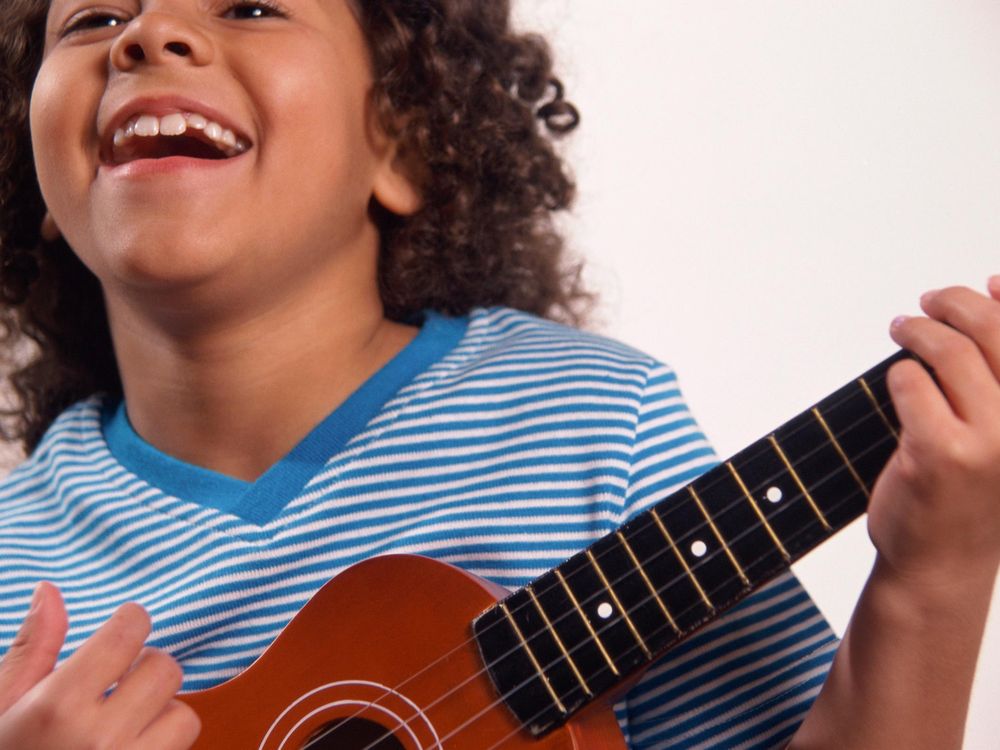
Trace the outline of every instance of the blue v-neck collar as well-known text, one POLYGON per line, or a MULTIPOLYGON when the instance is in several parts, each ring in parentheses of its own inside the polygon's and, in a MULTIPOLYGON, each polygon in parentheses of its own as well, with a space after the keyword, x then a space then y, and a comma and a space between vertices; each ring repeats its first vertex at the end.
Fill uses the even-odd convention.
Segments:
POLYGON ((261 526, 275 518, 321 468, 370 422, 400 389, 452 350, 464 335, 468 322, 467 318, 451 319, 429 311, 417 336, 320 423, 281 460, 253 482, 247 482, 173 458, 154 447, 136 433, 129 422, 125 402, 107 404, 103 415, 102 428, 109 450, 122 465, 148 483, 177 498, 217 509, 261 526))

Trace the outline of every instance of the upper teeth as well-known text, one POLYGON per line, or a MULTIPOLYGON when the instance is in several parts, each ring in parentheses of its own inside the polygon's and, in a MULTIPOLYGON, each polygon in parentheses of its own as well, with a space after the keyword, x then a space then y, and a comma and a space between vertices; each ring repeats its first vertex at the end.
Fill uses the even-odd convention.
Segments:
POLYGON ((201 131, 211 140, 217 144, 226 156, 235 156, 249 150, 249 144, 239 137, 231 130, 197 113, 173 113, 160 117, 149 115, 135 115, 122 127, 116 130, 114 137, 114 147, 120 147, 133 137, 178 136, 183 135, 189 128, 201 131))

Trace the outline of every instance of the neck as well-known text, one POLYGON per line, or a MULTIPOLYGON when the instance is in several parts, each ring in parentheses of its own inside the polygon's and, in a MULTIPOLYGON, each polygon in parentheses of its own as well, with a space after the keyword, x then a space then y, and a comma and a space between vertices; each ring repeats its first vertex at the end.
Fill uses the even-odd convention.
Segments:
POLYGON ((355 292, 337 295, 336 288, 318 279, 316 293, 301 293, 260 305, 244 305, 238 314, 190 315, 197 325, 175 319, 133 298, 108 296, 109 317, 130 420, 137 433, 168 456, 250 482, 287 454, 307 433, 410 341, 416 330, 386 320, 374 285, 354 285, 355 292))

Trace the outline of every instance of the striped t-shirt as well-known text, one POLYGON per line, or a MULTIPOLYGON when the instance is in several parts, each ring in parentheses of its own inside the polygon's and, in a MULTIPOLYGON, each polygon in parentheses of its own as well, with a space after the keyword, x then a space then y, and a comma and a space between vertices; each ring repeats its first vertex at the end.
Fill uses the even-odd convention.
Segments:
MULTIPOLYGON (((49 580, 61 587, 71 618, 64 659, 125 601, 139 601, 151 614, 154 627, 149 643, 173 654, 183 666, 185 691, 216 686, 247 668, 322 584, 352 564, 378 554, 406 552, 437 558, 512 589, 524 585, 714 465, 715 457, 688 411, 671 369, 622 344, 498 307, 453 320, 430 312, 416 338, 256 482, 244 482, 173 459, 150 446, 131 429, 124 406, 96 397, 68 408, 54 423, 35 452, 0 484, 0 655, 9 647, 38 581, 49 580)), ((787 573, 669 652, 617 706, 619 721, 632 748, 766 748, 782 746, 794 731, 823 683, 837 640, 793 576, 787 573)))

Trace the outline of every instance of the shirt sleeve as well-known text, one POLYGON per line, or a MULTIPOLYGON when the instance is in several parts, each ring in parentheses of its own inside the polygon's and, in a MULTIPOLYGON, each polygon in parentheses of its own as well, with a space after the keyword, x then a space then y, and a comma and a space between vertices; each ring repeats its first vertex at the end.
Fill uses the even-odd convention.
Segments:
MULTIPOLYGON (((783 747, 798 727, 822 686, 839 641, 795 576, 788 570, 674 648, 653 665, 615 710, 629 746, 634 750, 733 748, 760 750, 783 747)), ((661 364, 651 369, 639 406, 623 521, 641 513, 719 462, 685 404, 673 371, 661 364)))

